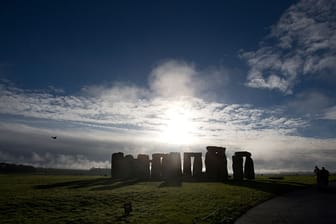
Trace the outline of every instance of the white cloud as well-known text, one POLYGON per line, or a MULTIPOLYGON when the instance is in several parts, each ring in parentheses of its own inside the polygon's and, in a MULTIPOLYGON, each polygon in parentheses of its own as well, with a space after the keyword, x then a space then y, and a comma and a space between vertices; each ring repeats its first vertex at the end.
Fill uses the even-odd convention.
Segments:
POLYGON ((286 111, 280 108, 259 108, 246 104, 226 104, 200 97, 211 89, 211 85, 198 86, 204 81, 202 76, 205 72, 183 62, 171 61, 158 65, 151 74, 148 89, 133 85, 119 84, 100 86, 85 86, 80 93, 73 95, 64 95, 60 91, 54 92, 38 90, 34 91, 17 88, 11 84, 6 83, 0 84, 0 114, 8 116, 2 119, 0 115, 0 151, 30 159, 34 163, 39 165, 50 164, 72 167, 71 163, 78 163, 81 168, 96 161, 104 163, 109 159, 111 152, 120 151, 130 154, 188 150, 204 151, 206 145, 222 145, 228 147, 228 151, 241 149, 252 151, 256 158, 275 158, 280 154, 289 154, 297 151, 327 149, 335 148, 336 143, 334 139, 325 140, 299 137, 296 130, 308 126, 310 122, 300 118, 285 116, 286 111), (47 160, 46 152, 56 157, 52 161, 47 160), (192 141, 182 142, 180 138, 186 138, 192 136, 192 141), (53 141, 50 136, 58 135, 57 141, 53 141), (163 138, 168 128, 170 137, 163 138), (68 160, 64 159, 62 155, 70 156, 68 160), (183 128, 178 125, 183 124, 183 128))
POLYGON ((270 34, 258 50, 249 52, 242 52, 241 56, 246 60, 250 68, 248 75, 246 85, 255 88, 275 89, 290 95, 296 83, 300 81, 300 76, 307 74, 316 74, 322 71, 326 71, 331 75, 335 75, 336 69, 336 2, 332 0, 320 0, 316 1, 310 0, 302 0, 298 3, 293 5, 285 11, 275 26, 273 26, 270 34))
POLYGON ((197 69, 195 65, 187 63, 183 61, 170 60, 163 62, 153 69, 149 77, 149 87, 152 93, 155 97, 170 98, 170 99, 175 98, 175 99, 187 97, 193 97, 210 98, 214 91, 210 91, 216 88, 223 88, 229 81, 229 77, 233 71, 223 67, 215 68, 211 68, 203 70, 197 69))
POLYGON ((181 97, 190 96, 195 96, 198 87, 195 78, 198 74, 194 67, 182 62, 174 61, 168 61, 157 67, 153 70, 150 76, 150 87, 156 95, 163 97, 173 97, 177 96, 181 97))
POLYGON ((204 73, 193 66, 179 61, 167 61, 153 69, 149 81, 149 89, 134 86, 118 84, 109 86, 87 86, 82 88, 81 95, 60 95, 42 91, 36 92, 16 88, 11 85, 0 85, 0 114, 18 115, 35 118, 59 121, 69 121, 87 125, 99 127, 113 128, 119 131, 137 131, 144 139, 145 132, 150 132, 149 135, 159 135, 177 119, 188 119, 188 124, 193 127, 192 134, 197 140, 216 138, 223 136, 232 137, 233 133, 243 133, 255 130, 259 132, 265 130, 273 130, 279 133, 286 134, 293 133, 299 127, 305 126, 306 122, 296 118, 286 118, 281 110, 255 108, 250 105, 243 105, 235 104, 231 105, 203 99, 199 96, 210 88, 209 82, 202 87, 203 78, 200 74, 204 73))
POLYGON ((113 132, 133 131, 138 133, 143 139, 145 135, 158 135, 169 125, 168 122, 173 119, 175 115, 187 117, 194 129, 192 134, 196 137, 202 136, 207 140, 219 135, 231 137, 233 133, 237 133, 255 130, 259 131, 272 129, 279 133, 283 133, 287 134, 295 132, 296 128, 305 126, 306 122, 297 118, 288 118, 283 116, 283 111, 271 109, 258 109, 250 105, 228 104, 207 101, 196 97, 163 98, 160 96, 152 96, 146 99, 135 98, 130 101, 130 96, 137 87, 125 88, 120 95, 115 93, 120 93, 119 87, 109 89, 102 88, 101 94, 93 96, 58 96, 42 93, 27 93, 22 90, 5 90, 6 93, 0 96, 1 101, 6 103, 0 105, 0 112, 4 114, 19 115, 36 118, 41 118, 59 121, 69 121, 87 125, 93 127, 103 127, 110 128, 113 132), (131 93, 129 94, 125 93, 128 89, 131 93), (113 93, 111 97, 108 93, 113 93))
POLYGON ((327 108, 324 112, 323 117, 322 115, 322 119, 335 120, 336 120, 336 106, 332 106, 334 107, 327 108))

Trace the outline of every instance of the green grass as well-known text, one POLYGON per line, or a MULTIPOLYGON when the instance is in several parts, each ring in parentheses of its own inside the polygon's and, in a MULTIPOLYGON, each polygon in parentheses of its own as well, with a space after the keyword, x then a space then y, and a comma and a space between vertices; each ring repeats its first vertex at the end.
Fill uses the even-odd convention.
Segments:
POLYGON ((249 208, 275 195, 309 186, 315 181, 313 176, 287 176, 282 180, 271 180, 266 177, 260 177, 255 181, 245 181, 241 182, 229 181, 225 183, 204 183, 183 182, 181 186, 163 186, 161 182, 115 182, 108 178, 94 177, 66 176, 0 175, 0 217, 1 223, 45 223, 49 224, 56 223, 194 223, 230 223, 249 208), (127 218, 123 214, 123 203, 131 201, 133 205, 133 212, 127 218))

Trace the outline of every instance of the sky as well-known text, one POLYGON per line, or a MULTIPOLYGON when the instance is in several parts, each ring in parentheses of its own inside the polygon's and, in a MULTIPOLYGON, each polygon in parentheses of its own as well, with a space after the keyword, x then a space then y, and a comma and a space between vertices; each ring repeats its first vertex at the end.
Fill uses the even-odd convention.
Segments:
POLYGON ((266 1, 70 1, 17 1, 0 1, 0 92, 0 162, 20 163, 43 167, 87 169, 93 167, 109 167, 111 153, 120 151, 135 156, 140 153, 169 152, 203 152, 204 157, 208 144, 227 147, 228 167, 231 168, 231 157, 235 151, 251 151, 257 172, 311 171, 315 165, 324 166, 330 170, 336 170, 336 56, 336 0, 266 1))

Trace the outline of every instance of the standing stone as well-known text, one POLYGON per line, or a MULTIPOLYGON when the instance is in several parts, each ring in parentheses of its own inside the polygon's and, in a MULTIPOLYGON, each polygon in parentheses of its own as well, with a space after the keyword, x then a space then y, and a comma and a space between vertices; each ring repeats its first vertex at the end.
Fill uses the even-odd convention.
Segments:
POLYGON ((171 152, 168 156, 168 161, 166 169, 167 173, 165 177, 169 179, 178 179, 180 178, 182 174, 181 167, 181 158, 180 153, 176 152, 171 152))
POLYGON ((168 154, 162 154, 161 161, 161 167, 162 165, 161 172, 161 179, 165 179, 167 175, 168 171, 167 169, 168 169, 169 158, 168 154))
POLYGON ((130 179, 135 178, 135 161, 133 156, 131 155, 126 155, 123 161, 122 166, 122 173, 123 173, 122 177, 125 179, 130 179))
POLYGON ((235 152, 233 159, 233 163, 234 177, 235 179, 240 180, 244 178, 244 177, 247 179, 255 179, 254 165, 251 157, 251 153, 247 151, 238 151, 240 152, 235 152), (245 157, 245 163, 244 165, 243 163, 243 157, 245 157), (244 168, 243 169, 243 164, 244 166, 244 168))
POLYGON ((222 181, 228 179, 227 161, 225 151, 227 150, 223 147, 211 146, 207 146, 207 151, 205 160, 206 170, 206 174, 208 178, 222 181))
POLYGON ((216 179, 217 177, 218 159, 216 153, 216 151, 208 149, 207 154, 206 152, 205 158, 206 174, 208 178, 212 179, 216 179))
POLYGON ((161 178, 162 166, 161 162, 162 154, 161 154, 155 153, 157 154, 152 154, 152 159, 151 174, 151 178, 154 179, 159 179, 161 178))
POLYGON ((243 157, 238 155, 234 155, 233 157, 232 155, 232 159, 233 165, 232 163, 233 172, 233 176, 235 180, 243 180, 244 176, 243 165, 243 157))
POLYGON ((197 178, 201 177, 202 173, 202 166, 203 168, 202 159, 202 153, 200 153, 194 156, 193 171, 193 177, 197 178))
POLYGON ((250 157, 251 155, 251 153, 247 151, 239 151, 235 152, 236 157, 237 156, 244 157, 250 157))
POLYGON ((218 150, 217 154, 219 162, 218 165, 218 177, 220 181, 224 181, 228 179, 228 173, 227 164, 227 160, 225 152, 225 148, 218 150))
POLYGON ((245 160, 244 177, 250 180, 251 180, 255 179, 255 175, 253 159, 249 156, 247 156, 245 160))
POLYGON ((183 175, 187 177, 190 177, 191 175, 191 157, 189 153, 184 153, 183 171, 183 175))
POLYGON ((149 156, 144 154, 140 154, 137 156, 136 167, 137 177, 141 179, 148 179, 150 176, 150 171, 149 156))
POLYGON ((111 169, 112 169, 111 172, 112 178, 117 179, 122 178, 122 165, 124 158, 124 154, 121 152, 117 152, 119 153, 114 153, 112 154, 111 169))

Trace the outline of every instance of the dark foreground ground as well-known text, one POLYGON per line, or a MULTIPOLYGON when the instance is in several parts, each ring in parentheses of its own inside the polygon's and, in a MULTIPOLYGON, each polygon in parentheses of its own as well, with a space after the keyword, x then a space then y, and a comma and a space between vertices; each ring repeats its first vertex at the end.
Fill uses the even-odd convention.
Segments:
POLYGON ((315 188, 310 188, 305 190, 292 192, 276 197, 253 208, 235 222, 235 224, 270 224, 268 223, 280 224, 284 223, 289 224, 315 223, 324 224, 336 224, 336 184, 335 182, 330 185, 328 189, 321 191, 315 188))
POLYGON ((225 183, 201 183, 185 182, 181 184, 170 185, 162 182, 139 182, 135 180, 123 181, 114 181, 109 178, 77 176, 25 175, 0 175, 0 217, 1 223, 46 223, 50 224, 55 223, 232 223, 235 219, 254 206, 272 197, 291 191, 310 187, 314 182, 314 176, 287 176, 282 179, 270 179, 266 176, 258 177, 256 181, 245 181, 241 182, 229 181, 225 183), (133 211, 129 216, 125 216, 122 207, 124 202, 132 201, 133 211))

